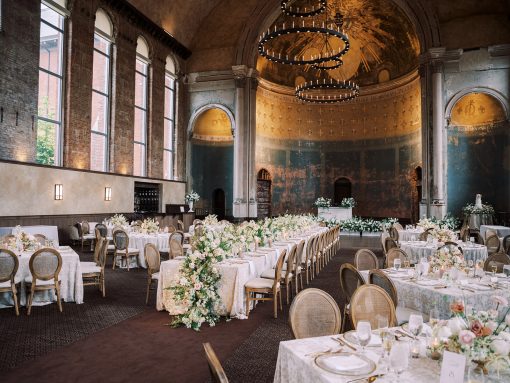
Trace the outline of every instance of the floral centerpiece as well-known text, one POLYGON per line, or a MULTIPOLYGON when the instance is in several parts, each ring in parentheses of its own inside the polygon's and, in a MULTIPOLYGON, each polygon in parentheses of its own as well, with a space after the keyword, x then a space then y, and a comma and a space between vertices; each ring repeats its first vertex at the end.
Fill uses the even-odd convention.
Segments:
POLYGON ((472 362, 476 363, 485 374, 490 370, 510 370, 510 334, 509 330, 510 322, 509 308, 507 299, 501 296, 495 296, 491 298, 496 305, 496 310, 466 312, 463 302, 457 302, 451 305, 453 317, 446 321, 441 321, 433 328, 432 338, 440 341, 435 346, 438 351, 445 350, 464 354, 472 362), (499 317, 499 307, 506 308, 499 317))
POLYGON ((126 217, 122 214, 115 214, 115 215, 107 220, 106 219, 103 223, 108 226, 119 226, 121 227, 126 226, 128 225, 128 221, 126 217))
POLYGON ((314 203, 315 206, 319 208, 329 208, 331 205, 331 199, 322 197, 319 197, 314 203))
POLYGON ((477 206, 473 204, 466 204, 462 209, 463 213, 467 215, 473 214, 492 215, 495 213, 494 207, 492 205, 486 204, 481 204, 481 207, 477 206))
POLYGON ((199 194, 192 190, 192 191, 186 194, 185 197, 185 202, 188 204, 189 208, 189 212, 193 212, 193 206, 194 202, 198 201, 200 198, 199 194))
POLYGON ((420 227, 425 231, 429 229, 439 229, 439 225, 436 218, 432 217, 433 218, 428 218, 424 216, 423 218, 419 220, 419 222, 415 225, 418 227, 420 227))
POLYGON ((453 242, 457 241, 457 235, 452 231, 448 229, 445 229, 437 227, 435 228, 429 232, 429 236, 438 240, 438 242, 453 242))
POLYGON ((23 231, 19 225, 14 228, 13 233, 14 237, 10 239, 7 245, 9 248, 16 249, 23 251, 31 250, 36 248, 39 244, 39 243, 32 234, 27 233, 23 231))
POLYGON ((203 221, 204 225, 209 226, 213 226, 218 225, 219 222, 218 221, 217 215, 209 215, 205 217, 203 221))
POLYGON ((430 267, 431 271, 446 270, 453 268, 460 270, 466 269, 466 264, 463 255, 459 249, 455 246, 445 246, 437 250, 435 254, 430 257, 429 262, 430 267))
POLYGON ((381 221, 376 220, 372 218, 363 218, 354 216, 356 217, 346 220, 341 223, 342 230, 346 231, 357 232, 379 232, 383 230, 383 226, 388 226, 395 222, 398 222, 398 219, 394 218, 386 218, 381 221))
POLYGON ((341 202, 340 206, 344 208, 353 208, 356 206, 356 202, 354 198, 350 197, 351 198, 343 198, 341 202))
POLYGON ((140 226, 140 232, 144 234, 153 234, 159 232, 159 222, 152 218, 147 218, 142 221, 142 222, 140 226))

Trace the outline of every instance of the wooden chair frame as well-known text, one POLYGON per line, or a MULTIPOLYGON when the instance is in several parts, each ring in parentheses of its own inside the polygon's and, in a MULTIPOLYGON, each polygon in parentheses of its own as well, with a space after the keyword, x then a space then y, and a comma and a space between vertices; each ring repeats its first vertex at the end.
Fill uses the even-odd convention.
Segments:
POLYGON ((82 273, 83 283, 84 286, 98 286, 103 298, 105 297, 105 268, 107 252, 108 243, 107 239, 103 237, 99 237, 96 243, 94 254, 94 261, 97 263, 95 264, 101 268, 100 272, 82 273))
MULTIPOLYGON (((136 258, 139 254, 139 251, 133 252, 129 252, 129 235, 123 230, 118 229, 120 230, 116 230, 112 233, 113 241, 115 246, 115 250, 113 258, 113 264, 112 269, 115 269, 116 260, 119 255, 121 258, 125 257, 126 259, 127 270, 129 271, 130 270, 129 263, 129 258, 135 256, 136 258), (119 249, 117 242, 116 233, 118 233, 119 232, 123 232, 126 236, 126 244, 125 249, 119 249)), ((138 264, 138 259, 137 262, 138 264)))
POLYGON ((390 316, 388 320, 389 327, 393 327, 397 325, 396 313, 396 309, 392 299, 388 293, 382 288, 376 285, 370 284, 361 286, 356 290, 351 299, 351 305, 350 316, 351 322, 355 328, 359 320, 356 316, 356 302, 359 298, 364 292, 364 290, 373 290, 382 295, 385 299, 390 309, 390 316))
POLYGON ((161 260, 161 256, 156 246, 152 243, 147 243, 144 248, 144 255, 147 267, 147 282, 146 301, 146 305, 148 304, 150 289, 153 281, 157 281, 157 279, 153 278, 153 274, 154 274, 160 271, 161 260), (157 267, 153 268, 150 264, 149 260, 147 256, 147 249, 149 248, 156 252, 157 256, 157 267))
POLYGON ((5 278, 0 278, 0 283, 9 281, 11 286, 4 287, 0 287, 0 292, 8 292, 12 293, 16 316, 19 316, 19 306, 17 294, 17 290, 16 285, 21 284, 15 282, 15 277, 19 267, 19 261, 17 255, 12 251, 8 249, 1 248, 0 252, 8 255, 12 258, 13 262, 13 268, 9 276, 5 278))
POLYGON ((366 283, 363 277, 356 268, 356 267, 349 263, 345 263, 341 265, 339 273, 340 275, 340 285, 341 289, 346 301, 343 312, 342 327, 341 331, 343 332, 344 327, 346 322, 349 317, 349 306, 351 298, 354 293, 350 294, 349 289, 348 283, 345 279, 345 274, 349 272, 354 273, 358 281, 357 288, 358 288, 366 283))
POLYGON ((375 267, 374 267, 367 270, 378 269, 379 267, 379 262, 377 256, 369 249, 359 249, 355 254, 354 260, 355 262, 355 266, 358 271, 361 270, 366 270, 360 268, 360 264, 361 260, 359 259, 363 256, 365 256, 368 258, 373 262, 375 267))
POLYGON ((211 345, 207 342, 208 343, 203 343, 203 345, 208 365, 212 380, 215 383, 228 383, 228 379, 222 366, 218 358, 211 345))
POLYGON ((398 306, 398 294, 396 288, 396 287, 393 282, 387 275, 387 274, 380 270, 370 270, 369 273, 369 284, 372 284, 378 286, 382 288, 386 291, 383 287, 376 284, 373 280, 375 275, 379 276, 380 278, 385 279, 390 287, 392 293, 388 293, 390 296, 394 304, 395 308, 398 306))

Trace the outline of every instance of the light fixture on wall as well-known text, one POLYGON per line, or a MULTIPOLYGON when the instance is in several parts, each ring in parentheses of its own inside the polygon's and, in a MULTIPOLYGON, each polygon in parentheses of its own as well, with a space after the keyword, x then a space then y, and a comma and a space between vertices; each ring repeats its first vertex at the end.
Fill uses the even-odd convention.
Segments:
POLYGON ((111 201, 112 193, 112 188, 110 187, 105 187, 105 192, 104 197, 105 201, 111 201))
POLYGON ((61 184, 55 184, 54 193, 54 199, 57 200, 63 200, 63 185, 61 184))

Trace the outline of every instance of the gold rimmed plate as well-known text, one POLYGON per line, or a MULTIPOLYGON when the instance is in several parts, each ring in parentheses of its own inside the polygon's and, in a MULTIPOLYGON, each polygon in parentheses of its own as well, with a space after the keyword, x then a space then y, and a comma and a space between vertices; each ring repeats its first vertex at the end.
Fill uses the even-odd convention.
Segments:
POLYGON ((355 376, 368 375, 374 372, 376 368, 376 363, 364 355, 350 352, 339 352, 337 353, 330 353, 317 356, 314 360, 315 364, 320 368, 324 370, 338 375, 355 376))

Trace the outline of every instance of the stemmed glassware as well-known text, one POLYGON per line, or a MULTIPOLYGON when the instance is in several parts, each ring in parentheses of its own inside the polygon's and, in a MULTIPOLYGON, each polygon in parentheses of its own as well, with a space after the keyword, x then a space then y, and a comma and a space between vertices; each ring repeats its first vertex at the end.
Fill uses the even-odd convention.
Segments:
POLYGON ((423 327, 423 319, 422 315, 415 314, 411 314, 409 318, 408 327, 409 325, 409 331, 415 336, 416 336, 420 335, 423 327))
POLYGON ((408 343, 404 342, 396 342, 392 347, 390 353, 390 364, 391 368, 397 376, 397 381, 400 381, 400 375, 408 368, 409 360, 409 348, 408 343))
POLYGON ((430 312, 429 319, 430 326, 433 327, 439 322, 440 318, 439 310, 437 308, 433 308, 430 312))
POLYGON ((395 270, 399 271, 398 270, 400 269, 401 265, 401 260, 402 259, 398 258, 394 260, 394 266, 395 270))
POLYGON ((359 344, 362 346, 362 353, 365 353, 365 348, 370 342, 372 334, 372 331, 370 322, 366 321, 359 321, 357 324, 356 328, 356 332, 359 344))

